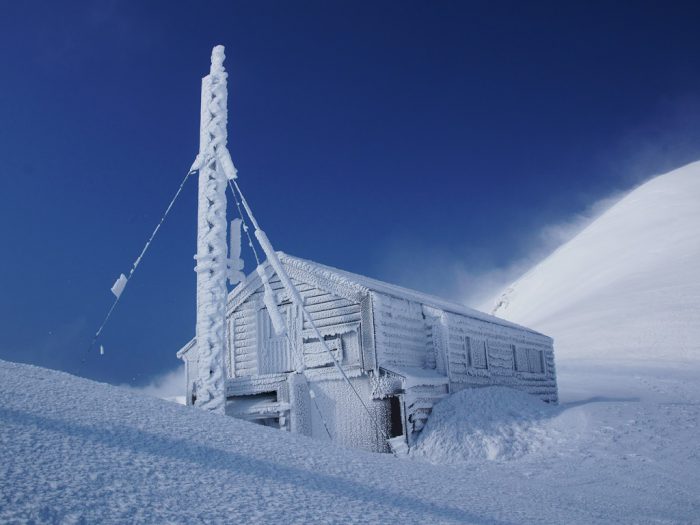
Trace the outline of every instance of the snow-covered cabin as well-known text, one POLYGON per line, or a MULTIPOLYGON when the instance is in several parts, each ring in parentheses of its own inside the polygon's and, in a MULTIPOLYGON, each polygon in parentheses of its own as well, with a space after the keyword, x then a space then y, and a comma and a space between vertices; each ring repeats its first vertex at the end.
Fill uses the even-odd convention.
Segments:
MULTIPOLYGON (((439 298, 280 253, 280 260, 304 301, 305 306, 349 380, 345 380, 267 262, 262 264, 287 327, 287 334, 277 337, 263 300, 263 283, 257 272, 253 272, 229 294, 227 308, 226 411, 228 415, 370 451, 400 450, 411 445, 429 417, 433 404, 451 392, 472 386, 503 385, 518 388, 549 402, 558 402, 552 339, 526 328, 439 298), (298 364, 301 355, 304 367, 298 364)), ((176 354, 186 363, 187 403, 192 404, 196 396, 197 348, 193 339, 176 354)))

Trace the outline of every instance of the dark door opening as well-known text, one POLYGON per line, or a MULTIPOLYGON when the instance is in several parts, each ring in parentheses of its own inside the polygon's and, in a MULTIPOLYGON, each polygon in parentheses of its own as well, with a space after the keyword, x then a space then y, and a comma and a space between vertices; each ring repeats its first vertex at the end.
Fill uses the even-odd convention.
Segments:
POLYGON ((390 424, 391 422, 390 431, 390 437, 395 437, 403 435, 403 425, 401 411, 401 405, 400 400, 397 396, 393 396, 389 398, 390 402, 390 424))

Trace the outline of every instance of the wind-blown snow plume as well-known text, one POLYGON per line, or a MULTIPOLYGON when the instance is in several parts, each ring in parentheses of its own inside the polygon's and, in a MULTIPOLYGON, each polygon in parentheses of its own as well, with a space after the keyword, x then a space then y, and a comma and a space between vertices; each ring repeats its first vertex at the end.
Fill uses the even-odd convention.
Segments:
POLYGON ((647 181, 622 198, 574 237, 504 290, 492 304, 496 315, 541 331, 554 338, 558 360, 591 358, 627 362, 644 361, 651 364, 700 361, 700 267, 697 262, 700 257, 700 162, 695 162, 647 181))
POLYGON ((185 375, 184 366, 180 365, 176 369, 166 372, 155 377, 147 384, 142 386, 134 386, 126 384, 122 385, 124 388, 144 394, 166 400, 175 402, 185 405, 185 398, 182 387, 185 375))
POLYGON ((227 180, 220 163, 218 150, 227 148, 227 74, 223 68, 224 46, 216 46, 212 53, 210 74, 202 80, 202 101, 201 108, 199 192, 197 260, 197 316, 196 333, 199 361, 196 405, 217 412, 223 413, 225 401, 224 380, 225 311, 227 269, 226 216, 226 191, 227 180))

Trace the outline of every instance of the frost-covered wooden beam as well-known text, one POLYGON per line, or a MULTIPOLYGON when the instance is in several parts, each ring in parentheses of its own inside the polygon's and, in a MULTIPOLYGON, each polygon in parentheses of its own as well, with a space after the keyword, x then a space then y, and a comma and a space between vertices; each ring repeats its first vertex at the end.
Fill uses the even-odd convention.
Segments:
POLYGON ((222 152, 229 161, 227 149, 227 74, 223 66, 224 57, 224 46, 216 46, 212 52, 210 74, 202 80, 201 118, 200 131, 200 152, 196 162, 199 172, 198 215, 198 230, 196 264, 197 282, 197 304, 196 337, 199 357, 196 406, 223 414, 225 402, 225 350, 225 310, 227 291, 226 193, 227 180, 221 160, 222 152))

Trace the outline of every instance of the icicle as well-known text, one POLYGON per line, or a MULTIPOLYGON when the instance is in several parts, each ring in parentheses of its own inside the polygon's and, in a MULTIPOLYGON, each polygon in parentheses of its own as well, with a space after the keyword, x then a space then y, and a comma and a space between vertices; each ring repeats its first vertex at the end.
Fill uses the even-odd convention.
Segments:
POLYGON ((270 317, 276 336, 283 336, 286 332, 286 324, 278 309, 277 302, 264 269, 262 266, 258 266, 256 270, 263 283, 264 289, 263 301, 270 317))
POLYGON ((246 277, 242 271, 244 267, 244 261, 240 258, 242 237, 241 230, 242 219, 238 218, 230 222, 230 241, 229 258, 227 262, 228 266, 228 278, 230 286, 234 286, 243 280, 246 277))
POLYGON ((122 273, 119 277, 115 282, 111 288, 111 292, 118 298, 120 297, 128 281, 125 275, 122 273))

